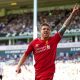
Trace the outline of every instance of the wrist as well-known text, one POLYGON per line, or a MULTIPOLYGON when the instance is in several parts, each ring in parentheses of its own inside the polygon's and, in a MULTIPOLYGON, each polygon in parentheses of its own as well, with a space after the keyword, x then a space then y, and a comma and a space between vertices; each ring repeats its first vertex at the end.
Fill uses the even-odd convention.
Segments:
POLYGON ((18 63, 17 68, 20 68, 20 65, 18 63))
POLYGON ((71 15, 75 15, 75 11, 73 11, 72 10, 71 15))

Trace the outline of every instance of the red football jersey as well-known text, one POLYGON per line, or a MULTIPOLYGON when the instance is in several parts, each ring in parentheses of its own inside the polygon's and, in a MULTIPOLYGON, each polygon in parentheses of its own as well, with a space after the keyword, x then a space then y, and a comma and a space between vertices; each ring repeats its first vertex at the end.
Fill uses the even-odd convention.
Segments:
POLYGON ((56 51, 58 42, 61 40, 60 34, 58 33, 54 34, 56 35, 50 37, 48 40, 49 41, 41 40, 40 38, 36 38, 36 39, 32 41, 28 47, 27 51, 25 52, 26 56, 33 51, 35 62, 35 66, 34 64, 35 70, 35 75, 39 77, 42 76, 50 75, 48 74, 51 73, 51 74, 55 72, 55 63, 54 63, 56 56, 56 51))

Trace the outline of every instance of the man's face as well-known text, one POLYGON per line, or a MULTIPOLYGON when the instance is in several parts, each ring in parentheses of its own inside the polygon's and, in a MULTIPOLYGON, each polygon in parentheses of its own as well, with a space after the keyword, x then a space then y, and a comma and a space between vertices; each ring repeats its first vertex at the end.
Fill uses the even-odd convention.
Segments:
POLYGON ((49 38, 50 32, 51 31, 49 27, 50 26, 42 26, 41 29, 41 36, 44 38, 49 38))

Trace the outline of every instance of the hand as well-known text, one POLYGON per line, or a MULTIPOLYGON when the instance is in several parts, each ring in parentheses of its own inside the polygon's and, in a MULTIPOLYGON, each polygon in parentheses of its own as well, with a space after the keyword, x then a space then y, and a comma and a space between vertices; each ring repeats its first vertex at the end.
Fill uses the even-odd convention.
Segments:
POLYGON ((75 16, 78 11, 79 13, 79 5, 77 3, 73 8, 72 12, 75 16))
POLYGON ((17 67, 16 71, 18 74, 21 73, 21 68, 19 67, 17 67))

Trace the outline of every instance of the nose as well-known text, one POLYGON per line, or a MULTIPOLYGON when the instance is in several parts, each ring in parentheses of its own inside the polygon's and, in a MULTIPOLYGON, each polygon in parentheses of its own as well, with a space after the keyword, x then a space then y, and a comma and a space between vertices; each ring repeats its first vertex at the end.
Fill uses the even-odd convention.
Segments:
POLYGON ((46 28, 45 31, 46 31, 50 30, 46 28))

